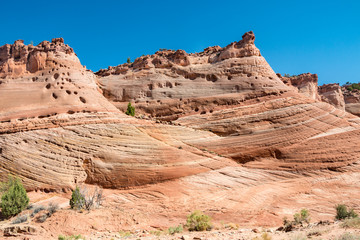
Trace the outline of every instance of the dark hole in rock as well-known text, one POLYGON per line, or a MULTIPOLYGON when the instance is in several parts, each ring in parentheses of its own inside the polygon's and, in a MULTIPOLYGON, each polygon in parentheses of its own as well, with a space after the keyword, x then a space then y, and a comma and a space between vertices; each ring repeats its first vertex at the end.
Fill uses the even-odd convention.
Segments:
POLYGON ((86 99, 80 96, 79 98, 81 102, 86 103, 86 99))

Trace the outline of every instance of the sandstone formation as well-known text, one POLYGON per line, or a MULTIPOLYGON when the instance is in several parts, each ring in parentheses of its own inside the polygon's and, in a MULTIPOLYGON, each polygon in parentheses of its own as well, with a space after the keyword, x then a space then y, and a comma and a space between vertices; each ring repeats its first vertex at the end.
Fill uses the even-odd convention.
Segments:
POLYGON ((318 78, 317 74, 304 73, 302 74, 289 77, 282 77, 281 74, 277 74, 286 85, 293 87, 300 93, 306 96, 316 100, 320 100, 320 96, 318 94, 318 78))
POLYGON ((345 104, 345 110, 355 115, 360 116, 360 94, 359 90, 355 89, 350 91, 345 87, 342 88, 343 92, 345 104))
MULTIPOLYGON (((118 223, 111 225, 111 221, 130 226, 147 225, 158 227, 179 224, 165 219, 182 219, 194 209, 201 209, 218 220, 235 221, 245 225, 259 224, 270 225, 280 224, 283 216, 290 216, 301 208, 309 208, 317 219, 330 216, 337 201, 348 201, 358 207, 360 200, 346 197, 358 193, 359 157, 360 118, 320 100, 317 90, 317 76, 308 74, 287 78, 276 75, 254 44, 254 33, 248 32, 243 35, 243 39, 224 47, 209 47, 200 53, 190 54, 180 50, 164 50, 136 59, 133 63, 110 67, 94 74, 83 67, 70 47, 58 40, 33 47, 18 42, 1 48, 0 121, 0 175, 2 179, 9 173, 16 174, 22 178, 28 190, 66 190, 82 183, 104 186, 107 192, 107 207, 80 221, 81 225, 72 221, 68 214, 75 215, 79 213, 61 213, 59 225, 67 226, 75 224, 78 230, 94 228, 96 219, 109 224, 109 229, 118 229, 118 223), (135 106, 137 118, 128 117, 123 113, 129 101, 135 106), (123 214, 131 216, 131 222, 121 222, 123 214)), ((329 88, 324 87, 319 89, 325 100, 334 103, 329 88)), ((44 223, 48 232, 53 232, 54 222, 44 223)))
POLYGON ((106 70, 101 70, 96 73, 100 78, 100 84, 105 96, 117 107, 124 110, 128 101, 135 102, 138 113, 142 113, 165 120, 173 120, 190 113, 204 113, 215 110, 218 106, 235 105, 245 100, 285 92, 291 89, 282 83, 254 45, 254 35, 251 31, 243 35, 243 39, 238 42, 234 42, 223 48, 217 47, 206 48, 202 53, 188 54, 184 51, 163 50, 156 53, 138 58, 131 64, 124 64, 114 67, 110 67, 106 70))
MULTIPOLYGON (((36 46, 28 45, 24 45, 22 40, 18 40, 12 45, 6 44, 0 48, 0 122, 12 124, 12 121, 21 122, 30 118, 36 119, 24 127, 31 128, 42 119, 53 116, 56 119, 60 118, 59 122, 64 121, 64 117, 55 117, 59 114, 66 113, 69 115, 76 113, 89 113, 96 114, 97 112, 118 113, 117 109, 112 106, 101 94, 96 84, 96 80, 93 74, 82 66, 72 48, 64 44, 62 38, 52 39, 52 42, 45 41, 36 46)), ((0 132, 3 132, 5 127, 0 126, 0 132)), ((5 129, 9 129, 8 125, 5 129)))
POLYGON ((0 152, 1 178, 4 179, 9 173, 18 175, 23 179, 27 189, 39 189, 50 190, 71 188, 80 183, 98 184, 108 188, 125 188, 164 181, 221 167, 233 163, 226 159, 203 152, 196 148, 187 146, 186 142, 177 139, 180 133, 198 140, 209 137, 209 133, 196 131, 182 127, 174 127, 163 130, 165 126, 131 118, 118 110, 102 96, 101 91, 97 86, 96 76, 81 65, 79 60, 71 48, 63 43, 63 39, 55 39, 50 43, 45 41, 36 46, 25 46, 22 41, 17 41, 12 45, 1 46, 0 125, 0 152), (162 139, 156 140, 157 131, 166 132, 166 144, 162 139), (142 128, 152 129, 149 135, 142 128))
POLYGON ((125 107, 128 101, 133 101, 138 112, 158 119, 170 121, 196 129, 210 131, 221 137, 221 142, 217 139, 201 143, 202 147, 250 167, 278 169, 304 169, 337 168, 358 160, 350 148, 338 155, 338 150, 328 143, 333 142, 357 142, 359 119, 326 103, 320 102, 317 87, 317 75, 309 73, 287 78, 275 74, 255 46, 253 32, 245 33, 241 42, 233 43, 224 48, 215 47, 196 54, 186 54, 182 51, 186 64, 179 64, 173 60, 174 51, 158 52, 153 55, 141 57, 135 60, 133 64, 126 64, 99 71, 97 74, 105 96, 121 109, 125 107), (160 57, 163 65, 155 65, 160 57), (312 154, 318 151, 325 154, 312 154), (123 71, 116 70, 127 68, 123 71), (328 161, 329 157, 334 160, 328 161))
POLYGON ((339 84, 324 84, 326 85, 319 86, 319 95, 321 96, 321 100, 330 104, 342 110, 345 110, 345 105, 344 96, 341 87, 340 88, 339 84))

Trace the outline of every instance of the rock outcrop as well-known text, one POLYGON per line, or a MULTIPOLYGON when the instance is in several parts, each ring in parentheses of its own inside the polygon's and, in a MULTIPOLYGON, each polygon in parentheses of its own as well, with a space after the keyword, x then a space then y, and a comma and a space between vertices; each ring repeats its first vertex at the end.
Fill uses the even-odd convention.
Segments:
POLYGON ((11 130, 9 125, 23 129, 29 129, 36 128, 36 123, 43 124, 47 117, 52 117, 51 122, 65 122, 67 117, 58 117, 59 114, 67 113, 69 115, 76 113, 92 113, 93 115, 99 112, 114 113, 120 112, 102 96, 101 92, 96 83, 96 78, 92 72, 88 71, 82 65, 71 47, 65 45, 62 38, 56 38, 51 41, 53 42, 43 41, 38 46, 24 45, 22 40, 15 41, 13 45, 7 44, 0 48, 0 122, 8 123, 6 127, 0 126, 0 132, 4 132, 5 128, 11 130), (28 123, 24 126, 28 119, 37 119, 32 124, 28 123))
POLYGON ((318 90, 322 101, 326 102, 338 108, 338 109, 345 110, 345 105, 344 96, 341 87, 340 88, 339 84, 324 84, 326 85, 319 86, 318 90))
MULTIPOLYGON (((180 223, 193 209, 201 209, 217 220, 252 225, 272 226, 281 224, 284 216, 291 216, 305 205, 316 219, 333 218, 334 205, 342 201, 359 207, 359 199, 350 196, 358 195, 360 118, 342 110, 332 91, 339 91, 336 86, 321 87, 319 91, 325 101, 318 101, 316 75, 306 74, 287 79, 275 74, 254 44, 254 34, 250 32, 243 35, 243 39, 224 47, 210 47, 199 53, 193 54, 180 50, 161 50, 152 55, 140 57, 130 64, 123 64, 94 74, 83 67, 70 47, 64 44, 62 39, 54 39, 52 43, 46 42, 35 47, 23 45, 21 41, 0 48, 1 67, 0 102, 0 180, 4 180, 9 173, 19 176, 28 190, 63 191, 84 183, 105 187, 107 205, 86 215, 73 211, 60 211, 38 228, 48 232, 46 240, 70 228, 79 233, 93 229, 118 231, 119 226, 151 226, 163 228, 180 223), (138 119, 126 116, 123 112, 130 100, 135 107, 138 119)), ((358 101, 344 93, 347 103, 358 101)), ((24 230, 10 229, 11 234, 24 230)))
POLYGON ((283 93, 291 89, 282 83, 268 64, 254 44, 255 37, 251 31, 243 35, 242 41, 232 43, 224 48, 216 47, 207 48, 202 53, 188 54, 184 51, 163 50, 156 53, 138 58, 131 64, 124 64, 97 72, 100 84, 105 96, 118 108, 124 110, 128 101, 136 103, 137 112, 145 114, 165 120, 173 120, 190 113, 201 113, 213 111, 215 107, 237 104, 246 99, 253 99, 257 97, 283 93))
MULTIPOLYGON (((17 50, 15 55, 8 54, 5 62, 16 62, 16 68, 21 70, 4 72, 0 89, 0 143, 1 177, 13 172, 22 177, 28 189, 66 189, 81 183, 97 184, 107 188, 132 188, 148 184, 152 184, 235 166, 282 171, 312 171, 324 169, 337 169, 358 162, 356 147, 359 134, 359 119, 326 103, 317 101, 315 97, 305 96, 284 83, 273 71, 254 44, 254 34, 250 32, 244 35, 242 40, 231 44, 224 48, 212 47, 196 54, 189 54, 184 51, 162 50, 153 55, 140 57, 131 64, 125 64, 99 71, 96 76, 81 65, 73 51, 59 38, 46 47, 36 46, 36 56, 46 59, 45 66, 40 59, 38 64, 29 63, 30 55, 35 54, 33 48, 17 43, 6 48, 17 50), (129 117, 114 107, 111 102, 122 111, 129 101, 133 102, 139 117, 154 118, 161 121, 165 120, 173 125, 129 117), (101 95, 98 84, 111 103, 101 95)), ((293 81, 302 89, 308 89, 306 82, 314 83, 317 78, 312 75, 304 75, 293 81)))
POLYGON ((342 88, 344 97, 346 111, 347 111, 355 115, 360 116, 360 91, 356 89, 350 90, 348 90, 346 86, 342 88))
POLYGON ((153 118, 170 121, 200 130, 207 130, 221 137, 221 139, 211 140, 200 143, 200 147, 234 160, 249 167, 272 169, 302 170, 331 168, 335 169, 357 161, 350 148, 339 154, 339 150, 331 143, 335 141, 344 143, 349 141, 355 144, 359 127, 359 119, 354 116, 321 101, 318 92, 318 75, 309 73, 287 78, 275 74, 255 46, 253 32, 243 35, 243 40, 231 44, 224 48, 217 47, 209 48, 198 54, 185 54, 190 64, 180 65, 171 60, 175 51, 163 51, 136 59, 134 63, 122 65, 97 72, 99 81, 106 97, 124 112, 128 101, 133 102, 139 115, 143 114, 153 118), (162 66, 154 64, 161 55, 162 66))
POLYGON ((320 100, 320 97, 318 93, 318 78, 317 74, 305 73, 302 74, 288 77, 282 77, 281 74, 277 74, 286 85, 294 87, 300 93, 306 96, 316 100, 320 100))

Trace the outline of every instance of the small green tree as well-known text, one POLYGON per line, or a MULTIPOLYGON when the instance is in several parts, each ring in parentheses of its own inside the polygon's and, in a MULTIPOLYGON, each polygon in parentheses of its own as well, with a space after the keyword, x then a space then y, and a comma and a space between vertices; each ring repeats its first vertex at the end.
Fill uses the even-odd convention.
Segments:
POLYGON ((19 213, 27 207, 29 202, 29 199, 27 195, 26 191, 19 178, 10 176, 9 177, 7 182, 2 184, 2 190, 3 192, 0 205, 2 214, 6 217, 9 217, 17 215, 19 213))
POLYGON ((71 209, 80 209, 84 208, 85 200, 85 199, 83 195, 80 191, 80 188, 78 187, 77 186, 75 190, 73 190, 71 199, 70 200, 70 205, 71 209))
POLYGON ((129 56, 127 59, 127 63, 131 64, 129 63, 131 63, 131 60, 129 56))
POLYGON ((130 102, 129 102, 127 107, 127 111, 124 113, 131 116, 133 116, 135 115, 135 107, 132 106, 130 102))

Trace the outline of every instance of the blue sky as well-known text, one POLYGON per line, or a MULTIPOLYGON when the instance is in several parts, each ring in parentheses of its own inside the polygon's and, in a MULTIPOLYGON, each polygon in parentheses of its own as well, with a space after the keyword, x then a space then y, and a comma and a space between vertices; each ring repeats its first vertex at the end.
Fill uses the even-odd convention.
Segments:
POLYGON ((358 70, 360 70, 360 1, 306 1, 239 1, 211 1, 187 1, 148 1, 74 1, 16 1, 16 5, 10 1, 2 1, 0 45, 22 39, 28 44, 31 40, 36 44, 44 40, 50 40, 55 37, 62 37, 75 51, 83 64, 93 71, 126 62, 127 56, 133 60, 143 54, 152 54, 160 48, 183 49, 188 52, 198 52, 209 46, 218 45, 225 46, 231 42, 240 40, 244 32, 253 30, 256 37, 255 43, 275 72, 294 74, 309 72, 319 74, 319 84, 337 82, 344 83, 348 81, 355 82, 360 81, 358 70))

